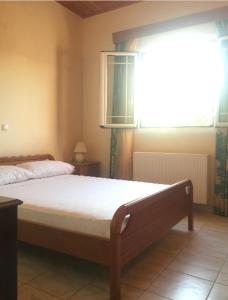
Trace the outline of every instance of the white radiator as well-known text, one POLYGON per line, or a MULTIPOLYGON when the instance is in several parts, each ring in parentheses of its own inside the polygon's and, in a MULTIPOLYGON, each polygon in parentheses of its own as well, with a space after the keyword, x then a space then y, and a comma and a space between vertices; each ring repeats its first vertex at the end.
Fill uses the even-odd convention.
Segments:
POLYGON ((207 198, 208 182, 207 178, 208 158, 207 154, 162 153, 150 152, 134 152, 133 157, 133 179, 135 180, 144 181, 167 184, 171 184, 182 180, 187 178, 192 181, 194 190, 193 199, 195 203, 203 204, 207 204, 207 198))

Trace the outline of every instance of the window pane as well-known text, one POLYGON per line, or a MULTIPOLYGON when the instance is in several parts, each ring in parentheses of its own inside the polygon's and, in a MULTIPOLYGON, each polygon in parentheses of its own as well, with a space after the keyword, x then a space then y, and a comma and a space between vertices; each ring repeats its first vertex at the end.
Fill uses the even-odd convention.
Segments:
POLYGON ((143 52, 140 67, 138 79, 139 80, 137 109, 141 120, 141 125, 147 127, 167 127, 190 126, 209 126, 213 124, 213 118, 219 95, 221 80, 221 61, 218 44, 215 39, 208 38, 208 36, 199 33, 195 35, 182 32, 181 34, 168 34, 157 41, 155 39, 151 45, 150 50, 143 52))
POLYGON ((223 65, 223 70, 222 68, 223 74, 223 79, 220 97, 219 111, 218 116, 219 122, 223 123, 228 122, 228 87, 228 58, 227 60, 228 54, 228 40, 224 40, 222 41, 221 42, 222 49, 223 65))
POLYGON ((107 62, 107 109, 106 124, 134 124, 134 63, 135 57, 129 56, 120 56, 108 55, 107 62))

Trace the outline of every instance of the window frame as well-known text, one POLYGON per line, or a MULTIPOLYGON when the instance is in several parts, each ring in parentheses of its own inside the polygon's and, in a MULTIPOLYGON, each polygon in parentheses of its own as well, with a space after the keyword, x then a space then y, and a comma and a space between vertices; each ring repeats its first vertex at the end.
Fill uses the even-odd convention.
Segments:
MULTIPOLYGON (((136 119, 135 106, 134 108, 133 117, 134 123, 130 124, 110 124, 106 122, 107 118, 107 59, 108 55, 117 56, 135 56, 135 71, 138 61, 140 60, 141 52, 125 51, 101 51, 100 54, 100 115, 99 126, 102 128, 140 128, 144 129, 157 128, 201 128, 224 127, 228 127, 228 122, 219 122, 219 107, 220 103, 218 103, 217 109, 212 121, 211 125, 207 125, 181 126, 174 126, 170 127, 160 126, 148 126, 142 125, 142 120, 137 118, 136 119)), ((228 39, 228 35, 226 38, 228 39)), ((134 99, 135 101, 135 96, 134 99)))
MULTIPOLYGON (((135 58, 134 63, 135 68, 134 69, 134 76, 135 78, 135 73, 137 62, 138 57, 138 53, 137 52, 129 51, 104 51, 100 52, 100 119, 99 123, 101 128, 136 128, 138 123, 135 114, 135 106, 133 110, 133 115, 132 117, 134 122, 129 124, 111 123, 107 123, 107 110, 108 106, 107 101, 108 100, 107 95, 107 64, 108 56, 132 56, 135 58)), ((135 99, 135 94, 134 96, 134 101, 135 99)))

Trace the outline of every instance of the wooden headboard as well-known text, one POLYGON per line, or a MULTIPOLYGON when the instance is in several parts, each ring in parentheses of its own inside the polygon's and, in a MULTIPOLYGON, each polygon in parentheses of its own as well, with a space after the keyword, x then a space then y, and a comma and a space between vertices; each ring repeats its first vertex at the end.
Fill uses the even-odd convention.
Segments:
POLYGON ((16 164, 30 161, 47 160, 45 159, 54 160, 54 157, 50 154, 42 154, 40 155, 36 155, 20 156, 2 157, 0 157, 0 165, 16 165, 16 164))

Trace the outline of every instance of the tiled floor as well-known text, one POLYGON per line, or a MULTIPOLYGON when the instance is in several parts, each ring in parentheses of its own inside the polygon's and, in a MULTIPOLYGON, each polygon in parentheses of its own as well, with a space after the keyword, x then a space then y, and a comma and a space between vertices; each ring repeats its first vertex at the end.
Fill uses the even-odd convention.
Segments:
MULTIPOLYGON (((126 267, 122 280, 122 299, 156 300, 168 299, 181 300, 223 300, 228 299, 228 218, 224 218, 208 213, 195 213, 195 232, 187 232, 187 221, 183 220, 168 233, 163 239, 126 267)), ((104 268, 95 264, 37 248, 23 245, 19 245, 18 287, 19 293, 18 300, 69 300, 103 300, 108 299, 108 271, 104 268)))

